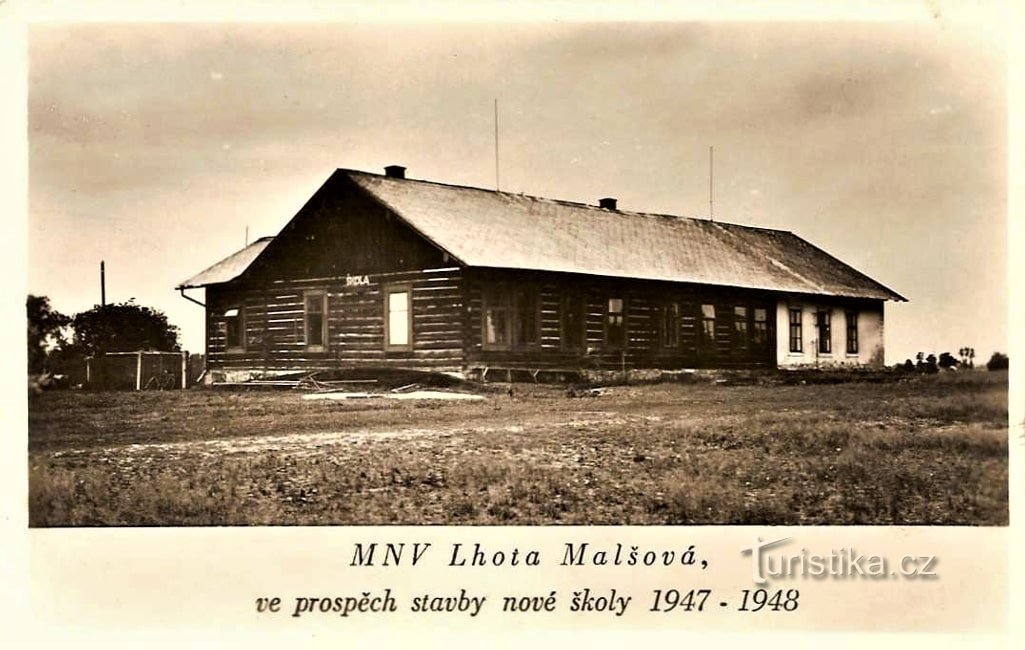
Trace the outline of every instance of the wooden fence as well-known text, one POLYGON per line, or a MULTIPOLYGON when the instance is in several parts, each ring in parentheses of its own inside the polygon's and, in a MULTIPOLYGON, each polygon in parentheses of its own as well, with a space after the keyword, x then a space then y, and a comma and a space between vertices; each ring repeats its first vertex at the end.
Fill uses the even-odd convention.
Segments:
POLYGON ((93 389, 108 390, 166 390, 187 388, 194 378, 190 378, 189 367, 189 352, 137 351, 135 352, 112 352, 98 357, 86 357, 86 387, 93 389))

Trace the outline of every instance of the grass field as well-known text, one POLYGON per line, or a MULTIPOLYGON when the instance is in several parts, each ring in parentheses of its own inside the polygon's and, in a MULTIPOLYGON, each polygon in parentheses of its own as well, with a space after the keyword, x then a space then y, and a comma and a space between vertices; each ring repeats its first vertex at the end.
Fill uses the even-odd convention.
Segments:
POLYGON ((303 401, 296 392, 231 392, 212 390, 129 393, 52 392, 29 398, 30 522, 31 526, 414 524, 928 524, 997 525, 1008 523, 1007 374, 975 372, 915 377, 900 382, 793 386, 763 385, 662 384, 615 387, 603 396, 572 398, 561 387, 515 385, 513 395, 495 391, 482 402, 303 401))

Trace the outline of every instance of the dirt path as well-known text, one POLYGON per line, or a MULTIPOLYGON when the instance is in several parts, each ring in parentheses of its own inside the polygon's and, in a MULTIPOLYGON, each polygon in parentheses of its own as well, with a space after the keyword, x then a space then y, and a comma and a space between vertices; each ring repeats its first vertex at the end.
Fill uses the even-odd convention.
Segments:
POLYGON ((300 456, 312 455, 322 452, 325 448, 346 445, 378 444, 398 440, 426 439, 441 440, 451 443, 470 435, 477 437, 495 433, 519 433, 557 429, 576 429, 627 425, 632 423, 661 421, 659 416, 621 416, 607 412, 588 411, 566 415, 576 416, 568 420, 539 422, 516 425, 430 428, 417 427, 285 434, 267 434, 239 437, 229 437, 204 440, 155 443, 135 443, 98 448, 94 447, 62 450, 46 454, 49 458, 66 460, 93 457, 107 458, 121 456, 133 457, 194 455, 207 456, 218 456, 267 452, 285 452, 300 456))

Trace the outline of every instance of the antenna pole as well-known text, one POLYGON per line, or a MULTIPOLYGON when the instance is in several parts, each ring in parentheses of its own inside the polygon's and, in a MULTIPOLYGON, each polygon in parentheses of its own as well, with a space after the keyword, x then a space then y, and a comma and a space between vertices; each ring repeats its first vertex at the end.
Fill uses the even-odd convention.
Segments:
POLYGON ((709 216, 710 220, 714 221, 713 194, 714 163, 714 147, 710 145, 709 150, 709 216))
POLYGON ((101 259, 100 268, 100 273, 101 295, 101 307, 105 307, 106 303, 105 296, 105 262, 101 259))
POLYGON ((248 245, 249 230, 249 226, 247 225, 246 224, 245 231, 245 238, 244 247, 247 247, 248 245))
POLYGON ((495 148, 495 165, 496 187, 496 191, 500 191, 499 157, 499 138, 498 115, 498 102, 496 97, 494 103, 494 126, 495 148))

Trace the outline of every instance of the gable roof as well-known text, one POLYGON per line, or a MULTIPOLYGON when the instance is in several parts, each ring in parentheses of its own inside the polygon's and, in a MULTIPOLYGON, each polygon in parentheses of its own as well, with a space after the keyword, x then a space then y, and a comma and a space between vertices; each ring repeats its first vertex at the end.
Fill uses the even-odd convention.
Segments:
POLYGON ((905 301, 900 295, 788 231, 772 230, 692 218, 605 209, 588 205, 503 192, 382 176, 363 172, 344 171, 354 181, 423 235, 467 266, 578 273, 602 276, 742 287, 786 292, 905 301))
MULTIPOLYGON (((565 272, 600 276, 740 287, 794 293, 904 301, 902 296, 790 232, 692 218, 606 209, 584 204, 476 188, 385 176, 340 168, 321 189, 327 189, 340 175, 348 178, 427 239, 465 266, 475 267, 565 272)), ((233 280, 252 264, 272 238, 264 238, 184 282, 179 288, 197 287, 233 280)))
POLYGON ((244 248, 179 284, 176 289, 198 288, 203 286, 231 281, 241 275, 263 251, 274 237, 263 237, 255 241, 244 248))

